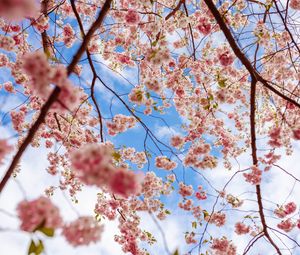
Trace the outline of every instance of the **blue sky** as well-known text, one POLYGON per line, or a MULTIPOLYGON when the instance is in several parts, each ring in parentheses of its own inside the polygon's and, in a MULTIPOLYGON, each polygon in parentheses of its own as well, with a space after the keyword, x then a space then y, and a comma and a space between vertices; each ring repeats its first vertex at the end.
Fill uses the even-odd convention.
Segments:
MULTIPOLYGON (((153 110, 153 116, 145 116, 138 111, 143 111, 143 107, 138 107, 129 103, 127 96, 133 85, 138 85, 138 68, 126 68, 118 71, 118 75, 107 67, 107 63, 98 55, 92 58, 100 62, 95 64, 99 74, 109 87, 115 90, 131 106, 157 138, 168 145, 170 137, 175 134, 184 134, 180 126, 188 121, 180 117, 173 107, 168 109, 163 116, 153 110), (164 118, 163 122, 157 117, 164 118)), ((50 177, 45 170, 48 164, 46 158, 46 149, 42 146, 38 149, 29 147, 21 162, 21 171, 18 175, 17 182, 12 179, 0 197, 0 208, 13 214, 17 203, 24 198, 20 185, 26 192, 26 196, 31 199, 43 193, 45 187, 58 184, 58 177, 50 177)), ((209 200, 197 203, 210 212, 217 193, 211 188, 206 180, 213 182, 216 189, 221 190, 226 182, 234 173, 251 165, 250 151, 248 151, 235 162, 231 171, 224 170, 219 149, 214 147, 213 155, 221 159, 217 168, 213 170, 207 169, 196 172, 179 164, 178 168, 174 171, 180 181, 185 181, 195 187, 202 185, 209 195, 209 200)), ((44 238, 47 254, 68 255, 84 254, 122 255, 120 248, 113 240, 113 234, 117 231, 117 222, 106 222, 102 241, 97 244, 75 249, 68 245, 62 237, 51 239, 44 238)), ((161 198, 172 212, 168 219, 160 223, 165 233, 169 248, 173 251, 178 247, 182 255, 194 246, 187 246, 184 242, 184 232, 191 230, 191 223, 192 219, 189 214, 177 208, 179 197, 175 195, 161 198)), ((15 217, 11 217, 0 211, 0 248, 5 254, 12 255, 26 254, 27 249, 31 235, 16 231, 19 223, 15 217)), ((288 201, 299 201, 297 195, 300 190, 298 184, 293 189, 293 193, 289 194, 294 181, 277 169, 273 169, 272 172, 266 174, 262 184, 264 197, 268 200, 284 203, 288 201)), ((54 203, 58 204, 65 219, 75 219, 77 215, 73 207, 82 215, 92 215, 97 192, 96 188, 84 188, 83 192, 78 195, 79 203, 70 206, 62 192, 57 190, 53 198, 54 203)), ((21 94, 10 95, 1 88, 0 97, 1 108, 0 117, 3 121, 0 128, 3 139, 8 137, 12 144, 15 140, 15 134, 11 128, 9 115, 7 113, 28 99, 21 94)), ((223 210, 227 212, 228 218, 227 226, 220 229, 209 225, 208 234, 204 237, 228 235, 236 244, 240 254, 250 238, 241 237, 234 234, 233 226, 237 219, 244 216, 247 212, 232 210, 225 204, 223 210)), ((130 115, 129 111, 98 81, 96 87, 96 95, 104 118, 112 118, 111 113, 130 115)), ((138 123, 135 128, 114 137, 106 136, 107 140, 111 140, 117 148, 122 146, 133 147, 138 151, 144 150, 145 129, 138 123)), ((256 210, 256 203, 250 200, 255 198, 254 187, 245 182, 242 174, 238 174, 226 191, 246 200, 244 210, 256 210)), ((142 226, 153 233, 158 241, 150 250, 151 255, 164 254, 164 250, 160 231, 148 215, 144 215, 142 226)), ((279 165, 283 165, 297 176, 298 168, 297 154, 300 150, 299 144, 295 143, 295 154, 291 157, 286 157, 282 151, 282 158, 279 165)), ((76 84, 87 88, 91 80, 91 74, 85 61, 80 62, 83 66, 83 73, 80 80, 73 74, 72 81, 76 84)), ((265 240, 261 239, 250 254, 274 254, 265 240)), ((28 29, 29 39, 34 49, 39 49, 39 37, 35 35, 33 29, 28 29)), ((63 58, 69 61, 80 43, 77 43, 74 47, 62 51, 63 58)), ((154 162, 154 156, 150 160, 149 170, 156 172, 160 177, 165 177, 167 173, 163 170, 155 169, 154 162)), ((0 68, 0 84, 10 79, 10 73, 4 68, 0 68)), ((159 155, 159 151, 148 136, 146 149, 159 155)), ((214 37, 214 44, 223 43, 223 38, 218 32, 214 37)), ((268 221, 276 223, 271 211, 267 211, 268 221)), ((290 234, 300 242, 300 236, 295 230, 290 234)), ((276 208, 274 204, 265 201, 267 209, 276 208)), ((5 164, 0 169, 0 173, 4 172, 9 161, 9 157, 5 164)), ((179 162, 167 149, 166 155, 179 162)), ((188 53, 185 49, 173 53, 188 53)), ((203 228, 200 228, 196 233, 201 235, 203 228)), ((292 254, 300 254, 300 250, 295 250, 292 254)), ((71 23, 75 27, 74 20, 66 20, 71 23)), ((173 40, 176 35, 170 36, 169 40, 173 40)), ((144 166, 145 172, 149 166, 144 166)), ((218 205, 219 210, 224 206, 218 205)), ((10 58, 15 59, 12 53, 10 58)), ((161 149, 166 150, 162 144, 161 149)), ((205 250, 207 243, 201 251, 205 250)), ((285 238, 286 243, 291 243, 285 238)))

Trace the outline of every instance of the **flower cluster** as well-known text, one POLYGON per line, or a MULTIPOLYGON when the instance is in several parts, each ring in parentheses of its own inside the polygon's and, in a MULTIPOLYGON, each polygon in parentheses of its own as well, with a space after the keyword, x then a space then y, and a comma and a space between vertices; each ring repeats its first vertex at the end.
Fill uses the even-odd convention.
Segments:
POLYGON ((247 182, 248 182, 254 185, 259 185, 261 181, 261 178, 262 172, 258 167, 254 166, 252 166, 251 169, 252 170, 251 173, 245 173, 243 174, 247 182))
POLYGON ((128 10, 127 14, 125 16, 125 20, 128 25, 133 25, 137 24, 140 20, 139 14, 136 11, 132 10, 128 10))
POLYGON ((82 245, 87 245, 91 243, 95 243, 101 239, 101 235, 103 231, 103 226, 98 223, 93 217, 86 216, 82 216, 70 223, 65 225, 63 229, 62 233, 68 242, 74 247, 82 245))
POLYGON ((300 1, 298 0, 292 0, 289 2, 289 6, 293 9, 296 10, 300 10, 300 1))
POLYGON ((135 174, 131 171, 127 169, 122 168, 118 168, 113 165, 113 158, 112 160, 113 149, 112 144, 108 143, 104 144, 104 143, 99 144, 93 143, 95 144, 87 144, 80 147, 79 149, 72 151, 71 156, 71 161, 72 167, 75 172, 77 177, 85 184, 90 185, 95 185, 99 187, 106 187, 113 193, 115 193, 124 197, 127 197, 133 194, 136 194, 140 191, 142 178, 140 175, 135 174))
POLYGON ((109 188, 111 191, 113 193, 121 195, 123 197, 128 197, 133 194, 137 194, 141 189, 142 175, 140 174, 138 175, 133 172, 126 169, 120 168, 114 169, 114 173, 109 180, 109 188))
POLYGON ((14 49, 15 43, 15 42, 12 37, 3 35, 0 35, 0 48, 5 50, 8 51, 12 51, 14 49))
POLYGON ((221 238, 222 239, 217 238, 213 239, 212 246, 211 244, 211 249, 214 250, 214 254, 217 255, 235 255, 236 253, 236 247, 225 237, 221 238))
POLYGON ((197 240, 195 238, 195 234, 194 232, 190 232, 191 233, 187 233, 185 236, 185 240, 187 244, 193 244, 197 243, 197 240))
POLYGON ((182 196, 184 197, 189 196, 191 196, 194 192, 193 187, 190 185, 185 185, 184 183, 180 182, 179 185, 179 189, 178 193, 182 196))
POLYGON ((164 169, 169 171, 175 169, 177 167, 177 163, 171 160, 165 156, 157 156, 155 160, 155 164, 157 168, 164 169))
POLYGON ((278 224, 277 225, 278 228, 286 232, 290 232, 295 226, 295 222, 294 224, 291 219, 286 219, 288 220, 284 220, 282 221, 278 224))
POLYGON ((127 129, 132 128, 134 127, 136 123, 136 119, 132 116, 127 116, 120 114, 113 116, 112 122, 108 122, 107 124, 108 130, 109 135, 114 136, 118 134, 126 131, 127 129))
POLYGON ((71 25, 70 24, 66 24, 63 28, 63 41, 66 47, 70 48, 73 44, 76 38, 75 37, 75 33, 71 25))
POLYGON ((113 149, 111 144, 86 144, 76 150, 72 151, 71 156, 71 161, 72 167, 76 172, 77 177, 85 184, 90 185, 95 185, 100 187, 107 183, 112 174, 112 159, 111 154, 112 156, 113 149))
POLYGON ((198 21, 197 28, 203 35, 207 35, 211 32, 212 28, 212 24, 210 22, 207 17, 200 17, 198 21))
POLYGON ((224 225, 225 225, 226 220, 226 216, 225 214, 220 212, 217 212, 212 214, 207 216, 206 215, 205 221, 206 219, 209 223, 214 224, 219 227, 223 226, 224 225))
POLYGON ((81 91, 77 88, 73 86, 68 78, 66 69, 64 66, 60 65, 53 67, 49 64, 46 56, 42 51, 37 51, 32 53, 28 53, 23 56, 23 64, 22 66, 24 71, 30 78, 30 87, 36 95, 40 96, 41 98, 46 99, 49 95, 51 90, 50 83, 57 85, 61 90, 58 98, 58 102, 52 106, 55 109, 62 110, 68 110, 73 111, 79 105, 82 95, 81 91))
POLYGON ((278 147, 280 147, 282 145, 281 138, 281 128, 274 128, 270 130, 269 134, 270 138, 269 145, 270 145, 275 148, 278 147))
POLYGON ((0 139, 0 164, 3 164, 3 161, 7 154, 8 154, 12 151, 13 147, 6 142, 8 141, 4 139, 0 139))
POLYGON ((295 212, 297 207, 295 203, 294 202, 290 202, 284 205, 285 206, 280 206, 280 207, 274 210, 275 215, 280 218, 283 218, 290 214, 294 213, 295 212))
POLYGON ((30 201, 25 200, 20 202, 17 207, 18 216, 21 220, 21 224, 20 228, 24 231, 30 232, 34 232, 38 227, 44 227, 54 229, 61 227, 62 223, 62 219, 60 215, 58 207, 53 204, 49 198, 42 196, 34 200, 30 201))
POLYGON ((241 222, 237 222, 235 225, 235 232, 239 235, 245 234, 249 233, 250 229, 250 227, 245 225, 245 224, 241 222))
POLYGON ((43 98, 47 98, 49 94, 50 90, 49 83, 52 77, 52 69, 48 62, 46 55, 41 52, 42 51, 37 51, 32 53, 28 53, 23 56, 23 66, 22 66, 25 73, 30 76, 31 80, 30 82, 30 86, 34 92, 34 93, 43 98))
POLYGON ((13 20, 18 21, 26 17, 36 17, 38 13, 38 7, 35 0, 5 0, 0 2, 0 16, 5 18, 9 20, 13 20))
POLYGON ((234 61, 234 57, 230 51, 228 50, 230 49, 228 49, 224 47, 225 48, 219 49, 218 54, 217 56, 219 61, 222 66, 230 66, 234 61))
POLYGON ((182 137, 178 135, 174 135, 176 136, 171 137, 171 142, 170 142, 172 146, 178 149, 179 149, 184 145, 185 139, 182 137))

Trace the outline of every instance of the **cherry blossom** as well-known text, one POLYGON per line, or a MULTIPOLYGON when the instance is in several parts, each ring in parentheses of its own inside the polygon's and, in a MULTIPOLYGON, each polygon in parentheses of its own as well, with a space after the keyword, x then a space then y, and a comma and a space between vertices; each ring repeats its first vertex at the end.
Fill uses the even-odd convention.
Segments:
POLYGON ((277 225, 278 228, 286 232, 289 232, 294 228, 295 224, 290 220, 292 219, 288 219, 283 221, 282 221, 278 224, 277 225))
POLYGON ((10 20, 21 20, 21 19, 26 17, 28 18, 37 16, 38 12, 38 8, 37 3, 35 0, 4 0, 6 1, 1 1, 0 8, 0 15, 10 20))
POLYGON ((89 245, 91 243, 95 243, 101 240, 101 235, 104 229, 103 225, 100 225, 93 217, 87 216, 82 216, 78 218, 78 219, 63 226, 63 230, 62 233, 68 242, 69 243, 73 246, 89 245))
POLYGON ((3 164, 3 161, 7 155, 8 154, 12 151, 13 147, 12 146, 8 144, 7 140, 1 139, 0 142, 0 164, 3 164))
POLYGON ((239 235, 245 234, 249 233, 250 229, 250 227, 241 222, 237 222, 235 225, 235 232, 239 235))
POLYGON ((86 144, 76 150, 73 150, 71 154, 71 163, 77 177, 84 183, 88 185, 96 185, 101 187, 105 184, 107 184, 110 178, 113 174, 112 161, 112 148, 110 144, 86 144))
POLYGON ((46 55, 42 52, 41 51, 37 51, 35 52, 26 54, 23 58, 23 64, 22 66, 24 71, 30 78, 29 84, 34 93, 35 93, 43 98, 45 98, 49 95, 50 91, 50 89, 49 84, 52 77, 52 69, 48 62, 46 55))
POLYGON ((292 9, 299 10, 300 10, 300 2, 297 0, 291 0, 289 3, 289 5, 292 9))
POLYGON ((214 252, 214 254, 219 255, 235 255, 236 253, 236 247, 229 241, 225 238, 224 237, 220 239, 217 239, 219 238, 213 239, 213 242, 211 248, 214 252))
POLYGON ((138 194, 141 190, 141 188, 142 176, 138 175, 131 171, 126 169, 116 169, 113 174, 109 181, 109 188, 112 192, 113 193, 120 195, 124 197, 127 197, 131 195, 138 194))
POLYGON ((261 180, 262 171, 257 167, 256 166, 252 166, 251 169, 251 173, 245 173, 243 174, 247 182, 252 183, 250 184, 256 185, 260 184, 261 180))
POLYGON ((164 169, 169 171, 175 169, 177 167, 177 163, 169 159, 165 156, 158 156, 160 157, 156 157, 155 162, 157 168, 164 169))
MULTIPOLYGON (((67 1, 5 0, 0 3, 1 130, 7 139, 1 139, 0 162, 3 168, 0 192, 12 185, 10 180, 15 177, 23 197, 16 210, 25 239, 31 237, 28 255, 37 244, 41 249, 49 245, 40 232, 54 231, 64 236, 71 246, 87 245, 100 241, 104 228, 99 222, 113 221, 118 225, 113 237, 123 253, 145 255, 164 249, 163 253, 234 255, 238 253, 297 252, 293 245, 293 229, 300 226, 295 192, 298 186, 296 169, 289 169, 289 156, 295 157, 300 139, 299 70, 298 28, 297 17, 300 6, 299 0, 292 0, 285 4, 275 1, 195 1, 173 0, 149 1, 135 0, 93 0, 67 1), (73 209, 80 211, 86 202, 80 194, 85 191, 95 198, 94 211, 64 225, 58 209, 49 198, 55 199, 62 191, 73 209), (169 240, 168 224, 179 217, 180 227, 178 252, 172 250, 169 240), (26 170, 30 152, 43 155, 39 159, 38 175, 26 170), (40 174, 47 177, 36 187, 26 190, 27 182, 37 183, 40 174), (33 195, 43 191, 48 198, 42 196, 34 200, 24 199, 33 195), (230 239, 232 235, 242 240, 235 245, 230 239), (278 238, 271 232, 278 228, 278 238), (161 127, 169 132, 161 135, 161 127), (16 154, 9 158, 13 148, 16 154), (261 247, 260 240, 267 240, 261 247), (280 183, 281 178, 289 183, 280 183)), ((0 215, 5 213, 10 206, 2 205, 0 215)), ((61 202, 58 207, 63 211, 65 205, 61 202)))
POLYGON ((36 230, 40 227, 44 227, 54 229, 61 227, 62 223, 62 219, 60 215, 58 207, 53 204, 49 198, 43 197, 38 198, 30 201, 24 200, 19 203, 17 208, 18 216, 21 220, 21 224, 20 228, 24 231, 30 232, 34 232, 36 230))

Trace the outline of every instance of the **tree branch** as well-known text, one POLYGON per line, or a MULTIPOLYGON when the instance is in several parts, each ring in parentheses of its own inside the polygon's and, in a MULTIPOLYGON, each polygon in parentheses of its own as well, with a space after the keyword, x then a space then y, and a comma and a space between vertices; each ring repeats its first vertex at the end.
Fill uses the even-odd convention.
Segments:
MULTIPOLYGON (((56 101, 59 95, 60 91, 60 87, 55 87, 52 93, 46 102, 41 109, 41 111, 36 121, 30 129, 27 136, 21 145, 13 159, 0 184, 0 193, 1 193, 6 184, 13 172, 15 168, 26 149, 33 139, 35 134, 39 128, 42 123, 44 122, 46 115, 54 102, 56 101)), ((96 20, 92 25, 85 37, 80 47, 74 56, 71 62, 67 68, 68 75, 70 75, 73 71, 87 47, 94 33, 101 25, 110 7, 112 0, 106 0, 96 20)))

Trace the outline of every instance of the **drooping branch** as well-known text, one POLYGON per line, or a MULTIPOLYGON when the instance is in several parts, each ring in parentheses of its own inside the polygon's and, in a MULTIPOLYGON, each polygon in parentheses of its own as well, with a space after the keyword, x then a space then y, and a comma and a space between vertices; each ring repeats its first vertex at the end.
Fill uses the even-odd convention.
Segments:
MULTIPOLYGON (((257 80, 252 75, 251 79, 250 98, 250 126, 251 146, 252 158, 252 162, 254 166, 257 166, 258 162, 257 154, 256 137, 255 119, 256 103, 256 90, 257 80)), ((263 232, 265 236, 269 241, 273 247, 274 247, 278 254, 281 254, 280 250, 271 237, 268 231, 268 229, 264 213, 263 205, 262 200, 261 189, 260 185, 256 185, 256 193, 259 212, 260 217, 263 229, 263 232)))
POLYGON ((242 63, 248 71, 250 75, 260 82, 268 89, 280 97, 289 102, 300 108, 300 104, 298 102, 291 98, 283 94, 268 83, 254 68, 249 60, 246 56, 241 50, 237 44, 231 32, 227 26, 223 18, 214 4, 211 0, 204 0, 209 9, 213 15, 225 36, 229 44, 236 56, 242 63))
MULTIPOLYGON (((103 132, 103 127, 102 116, 99 105, 98 104, 95 95, 95 86, 97 78, 97 73, 95 67, 95 66, 92 60, 91 55, 88 49, 86 47, 86 52, 89 64, 91 68, 92 74, 93 72, 93 77, 91 85, 91 97, 94 104, 95 105, 99 120, 100 128, 100 139, 102 143, 104 141, 103 132)), ((83 36, 85 36, 85 33, 83 25, 80 17, 78 12, 76 8, 75 1, 73 0, 71 0, 71 6, 78 23, 80 30, 80 31, 83 36)))
MULTIPOLYGON (((46 102, 41 109, 40 113, 37 119, 29 131, 28 134, 22 143, 16 154, 13 159, 0 184, 0 194, 11 176, 13 172, 19 161, 26 149, 33 139, 41 124, 44 122, 46 115, 54 102, 56 101, 59 95, 60 91, 60 87, 55 87, 55 88, 46 102)), ((96 31, 101 25, 110 7, 112 0, 106 0, 96 20, 92 25, 88 32, 84 38, 82 43, 80 47, 74 56, 71 62, 67 68, 68 76, 72 73, 76 65, 85 51, 92 37, 96 31)))
MULTIPOLYGON (((253 67, 249 60, 245 55, 240 49, 235 40, 231 32, 225 23, 221 15, 218 10, 214 4, 211 0, 204 0, 220 27, 235 54, 246 68, 251 76, 250 101, 250 131, 251 141, 252 161, 253 165, 257 166, 258 161, 257 157, 256 136, 255 124, 256 98, 256 86, 258 81, 262 82, 267 88, 271 87, 267 83, 259 74, 253 67)), ((281 254, 280 250, 271 237, 268 230, 264 213, 263 208, 262 198, 260 185, 256 185, 256 191, 259 213, 263 229, 264 236, 267 238, 278 254, 281 254)), ((299 107, 299 104, 293 100, 293 103, 299 107)), ((278 90, 278 95, 284 96, 278 90)))

